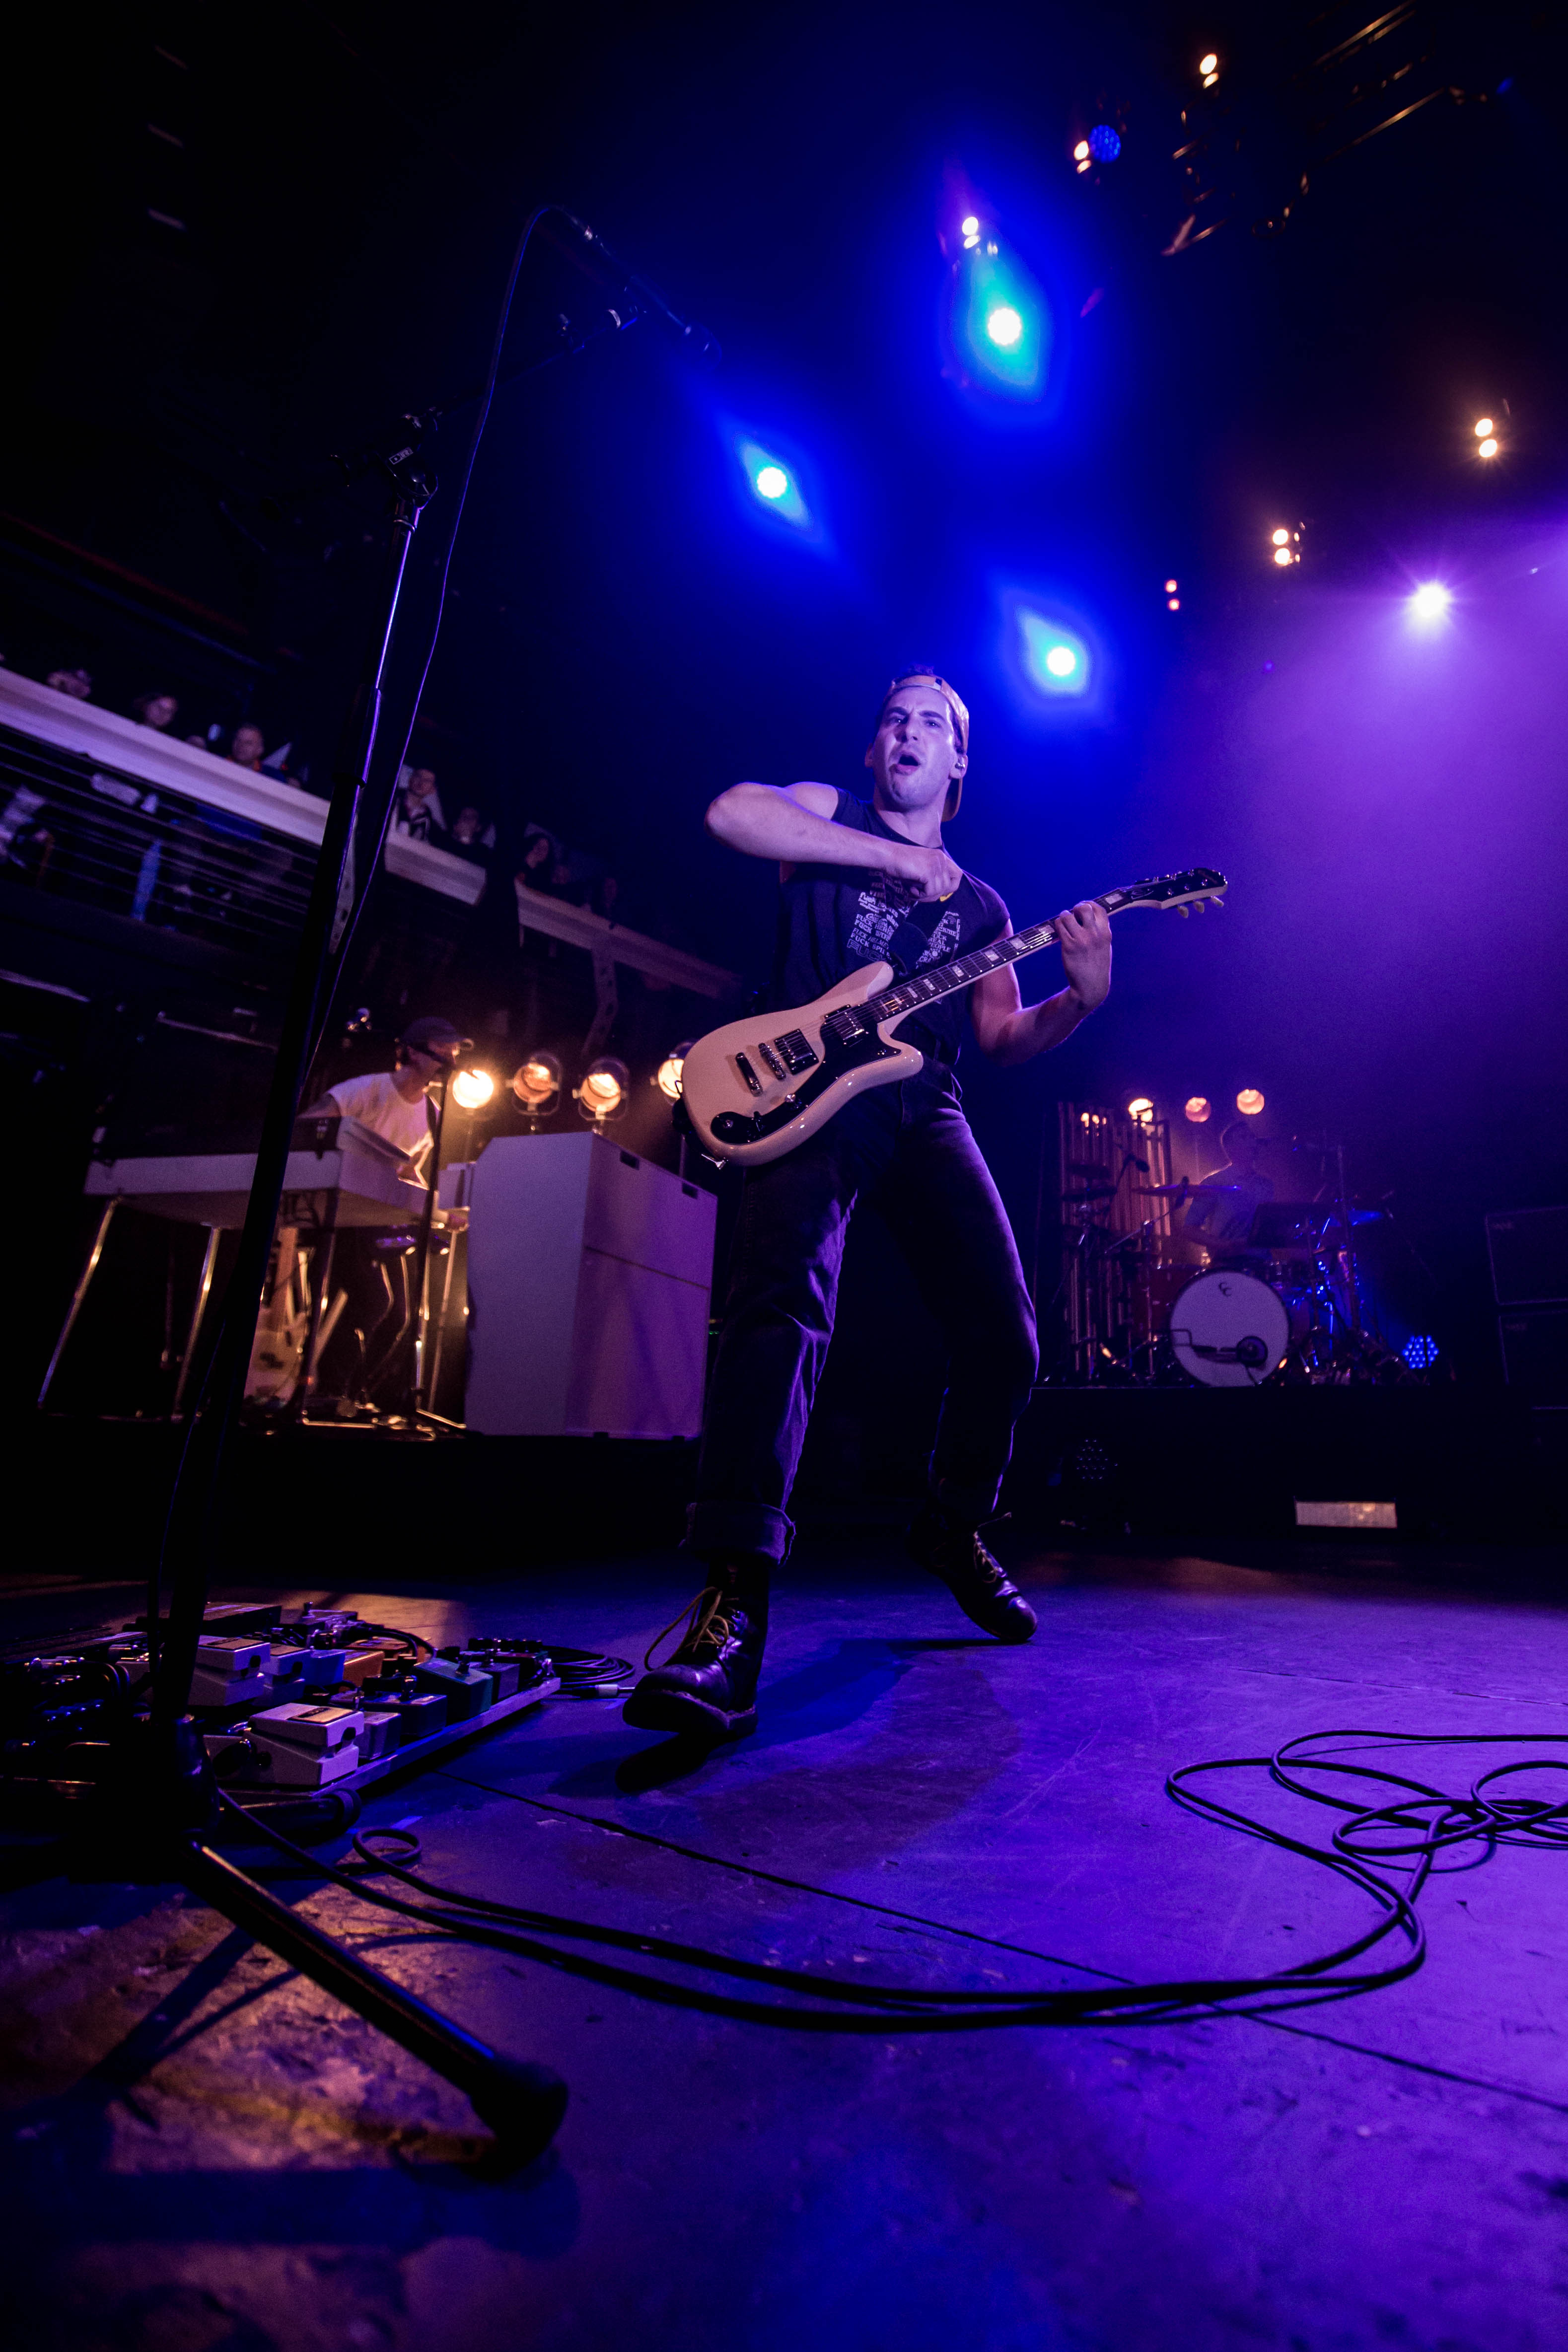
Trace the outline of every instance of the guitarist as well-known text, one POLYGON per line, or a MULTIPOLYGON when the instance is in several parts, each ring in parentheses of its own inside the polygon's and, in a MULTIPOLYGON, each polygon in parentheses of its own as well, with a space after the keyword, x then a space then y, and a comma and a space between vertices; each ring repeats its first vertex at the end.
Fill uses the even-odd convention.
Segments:
MULTIPOLYGON (((752 1730, 772 1566, 787 1556, 794 1530, 785 1508, 832 1328, 844 1240, 858 1201, 874 1205, 889 1226, 949 1342, 950 1373, 924 1504, 909 1536, 913 1558, 947 1585, 969 1619, 1002 1642, 1026 1642, 1037 1619, 982 1539, 1037 1370, 1036 1327, 1017 1252, 1000 1199, 963 1116, 953 1075, 967 1013, 980 1049, 1001 1065, 1020 1064, 1062 1042, 1108 995, 1111 961, 1110 921, 1098 902, 1087 900, 1057 919, 1068 986, 1046 1002, 1025 1008, 1012 965, 909 1015, 899 1032, 926 1055, 919 1076, 856 1096, 829 1123, 786 1157, 746 1169, 721 1339, 710 1391, 688 1548, 706 1562, 709 1580, 670 1658, 643 1675, 624 1707, 627 1724, 715 1743, 752 1730)), ((1003 899, 949 856, 942 830, 957 814, 969 758, 969 712, 955 690, 929 667, 916 666, 890 684, 864 760, 873 783, 869 803, 824 783, 734 784, 707 812, 710 835, 743 854, 777 862, 783 888, 772 1002, 784 1007, 811 1001, 862 965, 887 959, 903 972, 964 955, 1012 931, 1003 899)))

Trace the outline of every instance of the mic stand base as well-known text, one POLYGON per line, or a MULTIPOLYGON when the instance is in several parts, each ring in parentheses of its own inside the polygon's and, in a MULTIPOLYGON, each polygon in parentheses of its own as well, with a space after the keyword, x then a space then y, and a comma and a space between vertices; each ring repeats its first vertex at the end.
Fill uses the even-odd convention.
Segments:
POLYGON ((76 1743, 36 1759, 40 1780, 54 1769, 93 1784, 92 1793, 68 1805, 89 1845, 91 1875, 182 1885, 462 2092, 497 2139, 509 2168, 524 2168, 549 2147, 568 2105, 567 2084, 552 2069, 498 2053, 340 1943, 209 1844, 205 1835, 219 1815, 218 1797, 197 1724, 187 1716, 173 1722, 143 1717, 121 1726, 106 1743, 76 1743))
POLYGON ((506 2057, 466 2032, 329 1936, 198 1838, 171 1851, 174 1875, 204 1900, 465 2094, 477 2114, 502 2144, 509 2161, 521 2168, 548 2147, 564 2114, 568 2095, 565 2082, 550 2068, 506 2057))

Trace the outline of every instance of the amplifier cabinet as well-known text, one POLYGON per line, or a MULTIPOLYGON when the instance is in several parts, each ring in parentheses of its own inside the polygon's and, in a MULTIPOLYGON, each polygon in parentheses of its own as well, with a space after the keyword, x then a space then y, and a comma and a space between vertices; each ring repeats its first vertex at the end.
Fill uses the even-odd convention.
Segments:
POLYGON ((1499 1317, 1499 1334, 1507 1384, 1530 1391, 1535 1403, 1568 1405, 1568 1306, 1507 1310, 1499 1317))
POLYGON ((490 1141, 473 1169, 468 1248, 470 1311, 466 1423, 483 1433, 667 1438, 696 1436, 701 1425, 716 1212, 715 1196, 590 1131, 579 1135, 503 1138, 490 1141))
POLYGON ((1568 1205, 1490 1213, 1485 1219, 1496 1303, 1501 1307, 1556 1302, 1568 1304, 1568 1205))

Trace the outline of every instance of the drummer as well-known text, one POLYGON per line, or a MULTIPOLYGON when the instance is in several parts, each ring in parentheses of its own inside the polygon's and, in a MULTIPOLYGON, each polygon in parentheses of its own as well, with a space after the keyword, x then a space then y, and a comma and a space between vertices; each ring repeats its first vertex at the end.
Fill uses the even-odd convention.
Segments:
POLYGON ((1178 1211, 1180 1231, 1208 1248, 1211 1263, 1223 1259, 1239 1260, 1247 1255, 1247 1244, 1258 1209, 1275 1197, 1275 1186, 1260 1167, 1262 1139, 1249 1122, 1238 1119, 1223 1131, 1218 1140, 1228 1157, 1221 1166, 1188 1188, 1188 1196, 1178 1211))

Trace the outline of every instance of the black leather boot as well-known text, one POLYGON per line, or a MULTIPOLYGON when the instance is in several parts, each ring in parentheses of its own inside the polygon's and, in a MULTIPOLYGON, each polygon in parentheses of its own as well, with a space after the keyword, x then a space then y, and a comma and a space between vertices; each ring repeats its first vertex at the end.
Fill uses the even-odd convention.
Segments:
POLYGON ((742 1559, 710 1563, 710 1582, 684 1612, 687 1626, 677 1648, 662 1664, 652 1664, 660 1643, 683 1621, 679 1618, 650 1644, 644 1663, 647 1668, 626 1700, 622 1716, 627 1726, 710 1744, 740 1738, 756 1728, 755 1692, 766 1637, 770 1561, 750 1555, 742 1559))
POLYGON ((909 1531, 908 1547, 915 1560, 946 1584, 970 1621, 999 1641, 1009 1643, 1026 1643, 1037 1630, 1037 1616, 983 1541, 977 1526, 956 1518, 933 1501, 927 1501, 909 1531))

